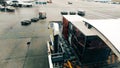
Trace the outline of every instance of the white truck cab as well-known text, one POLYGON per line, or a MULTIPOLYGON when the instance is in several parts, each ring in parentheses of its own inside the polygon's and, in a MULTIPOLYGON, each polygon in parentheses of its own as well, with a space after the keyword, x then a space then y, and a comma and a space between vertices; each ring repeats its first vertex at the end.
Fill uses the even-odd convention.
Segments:
POLYGON ((20 0, 8 0, 10 1, 6 1, 8 5, 10 5, 16 7, 32 7, 33 4, 31 3, 27 3, 20 0))

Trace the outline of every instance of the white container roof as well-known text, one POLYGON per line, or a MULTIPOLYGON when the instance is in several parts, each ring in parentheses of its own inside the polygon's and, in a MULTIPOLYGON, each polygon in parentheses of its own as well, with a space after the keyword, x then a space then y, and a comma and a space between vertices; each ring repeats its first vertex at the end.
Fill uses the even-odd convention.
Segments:
POLYGON ((105 19, 103 20, 92 20, 88 22, 93 26, 105 36, 113 45, 119 52, 120 55, 120 19, 106 19, 108 20, 105 19))

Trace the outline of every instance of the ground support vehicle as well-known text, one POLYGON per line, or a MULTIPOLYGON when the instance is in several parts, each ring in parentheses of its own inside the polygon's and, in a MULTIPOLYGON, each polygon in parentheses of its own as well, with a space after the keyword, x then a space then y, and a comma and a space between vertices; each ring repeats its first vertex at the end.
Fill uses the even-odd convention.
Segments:
POLYGON ((0 11, 4 8, 1 4, 0 6, 0 11))
POLYGON ((22 3, 20 4, 24 7, 32 7, 32 3, 22 3))
POLYGON ((79 10, 78 9, 77 14, 81 16, 85 16, 85 11, 83 10, 79 10))
POLYGON ((15 10, 15 8, 10 6, 2 7, 4 6, 0 7, 0 11, 7 12, 14 12, 15 10))
POLYGON ((39 19, 46 19, 47 17, 46 16, 46 12, 44 11, 39 11, 39 19))
POLYGON ((21 25, 26 26, 31 24, 31 21, 27 20, 23 20, 25 21, 21 21, 21 25))
POLYGON ((6 1, 8 5, 15 7, 32 7, 33 4, 31 3, 26 3, 20 0, 8 0, 10 1, 6 1))
POLYGON ((10 6, 7 6, 6 11, 9 12, 14 12, 15 10, 15 8, 10 6))
POLYGON ((35 22, 39 21, 39 18, 35 18, 35 17, 31 19, 31 22, 35 22))
POLYGON ((68 1, 68 4, 72 4, 72 2, 68 1))
MULTIPOLYGON (((47 42, 48 46, 48 53, 50 68, 57 68, 55 67, 62 68, 66 67, 71 68, 111 68, 115 67, 118 68, 120 67, 119 63, 120 65, 119 57, 120 59, 119 47, 116 47, 120 44, 116 45, 113 45, 115 42, 112 44, 109 43, 113 41, 108 41, 109 38, 107 38, 106 40, 106 32, 102 34, 100 33, 105 31, 98 32, 100 31, 96 30, 101 28, 104 30, 106 30, 102 28, 106 27, 104 28, 108 27, 108 23, 110 27, 110 23, 111 21, 112 27, 113 23, 111 20, 113 20, 114 19, 108 20, 88 20, 84 18, 77 15, 63 15, 62 25, 60 29, 57 24, 53 29, 53 35, 54 36, 50 35, 50 41, 47 42), (102 25, 104 27, 99 27, 98 22, 100 25, 102 21, 107 22, 105 26, 105 23, 104 26, 102 25), (104 35, 104 36, 101 35, 105 34, 104 35), (97 21, 97 25, 96 23, 97 21)), ((119 23, 119 20, 117 19, 116 18, 115 22, 119 23)), ((119 36, 120 38, 119 34, 116 36, 119 36)), ((120 26, 115 26, 117 27, 119 27, 120 26)), ((109 32, 108 29, 107 32, 109 32)), ((113 42, 115 40, 114 38, 113 42)), ((120 29, 115 29, 118 30, 120 29)), ((113 24, 115 25, 115 23, 113 24)))
POLYGON ((52 0, 48 0, 47 3, 52 3, 52 0))
POLYGON ((1 7, 0 10, 1 11, 5 12, 6 10, 6 8, 5 7, 1 7))
POLYGON ((61 15, 68 15, 68 12, 66 11, 61 11, 61 15))
POLYGON ((74 11, 69 12, 70 15, 76 15, 76 12, 74 11))

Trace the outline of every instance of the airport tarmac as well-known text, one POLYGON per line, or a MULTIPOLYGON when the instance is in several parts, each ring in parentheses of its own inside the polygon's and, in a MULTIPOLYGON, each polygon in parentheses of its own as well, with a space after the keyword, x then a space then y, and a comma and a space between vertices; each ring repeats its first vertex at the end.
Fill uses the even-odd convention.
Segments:
POLYGON ((42 67, 48 68, 47 53, 46 42, 48 39, 49 32, 48 34, 48 32, 46 20, 41 20, 35 23, 31 23, 31 25, 27 26, 21 26, 21 21, 23 20, 30 19, 34 17, 38 17, 38 12, 36 7, 32 7, 34 8, 16 8, 16 9, 15 13, 11 13, 3 12, 0 13, 0 45, 0 68, 44 68, 42 67), (31 44, 29 45, 27 45, 27 42, 31 42, 31 44))
POLYGON ((16 10, 14 13, 0 12, 0 68, 49 68, 49 66, 47 58, 47 48, 46 43, 48 39, 49 41, 49 31, 47 28, 49 21, 62 21, 62 15, 59 13, 62 11, 75 11, 79 9, 82 9, 86 11, 86 15, 85 18, 90 19, 103 19, 116 18, 120 18, 120 9, 119 11, 120 5, 109 4, 103 3, 82 1, 74 0, 75 1, 69 0, 74 4, 69 5, 68 2, 68 0, 53 0, 51 4, 41 5, 35 5, 34 7, 30 8, 16 8, 16 10), (47 19, 43 20, 39 20, 39 21, 28 26, 21 26, 21 23, 19 23, 23 20, 30 19, 34 17, 38 17, 38 14, 39 10, 44 11, 47 13, 47 19), (27 45, 27 42, 31 42, 30 45, 27 45))

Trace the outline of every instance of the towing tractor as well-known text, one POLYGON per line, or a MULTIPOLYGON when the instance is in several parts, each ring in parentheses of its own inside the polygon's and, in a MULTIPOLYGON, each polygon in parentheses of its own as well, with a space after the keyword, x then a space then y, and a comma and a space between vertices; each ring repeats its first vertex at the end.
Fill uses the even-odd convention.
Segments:
POLYGON ((46 12, 44 11, 39 11, 39 19, 46 19, 47 17, 46 16, 46 12))
POLYGON ((50 40, 48 41, 47 42, 48 50, 48 54, 49 64, 50 68, 120 68, 120 49, 119 45, 120 45, 118 41, 119 41, 120 37, 119 31, 120 25, 119 23, 120 19, 111 19, 93 20, 89 20, 82 17, 78 15, 63 15, 61 23, 53 22, 52 23, 52 32, 50 36, 50 40), (116 33, 117 31, 117 35, 116 33))

